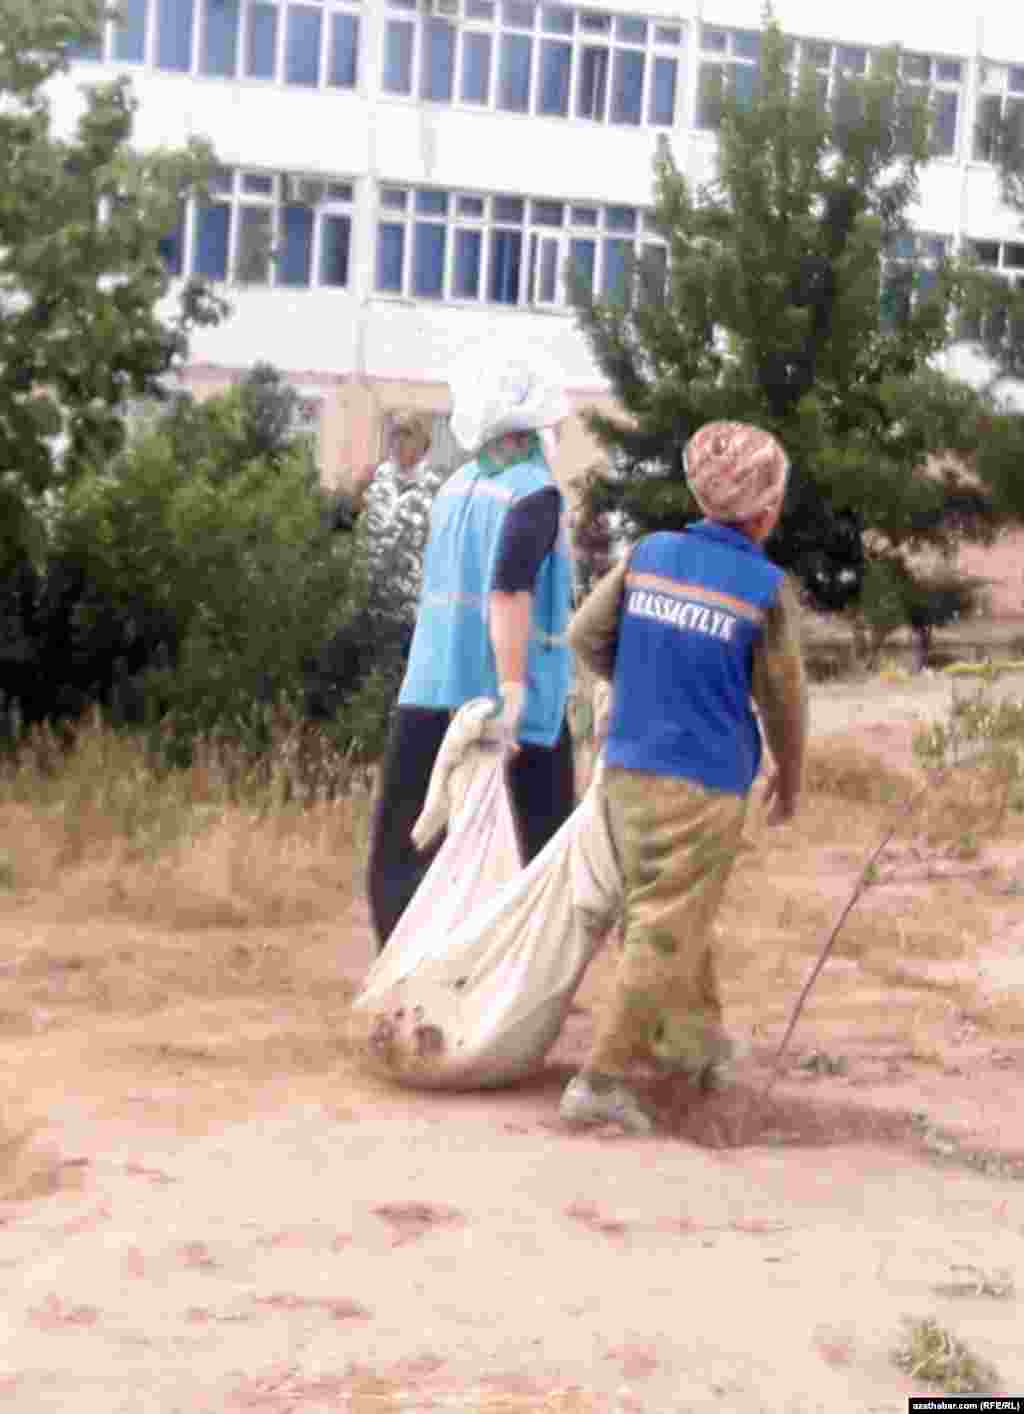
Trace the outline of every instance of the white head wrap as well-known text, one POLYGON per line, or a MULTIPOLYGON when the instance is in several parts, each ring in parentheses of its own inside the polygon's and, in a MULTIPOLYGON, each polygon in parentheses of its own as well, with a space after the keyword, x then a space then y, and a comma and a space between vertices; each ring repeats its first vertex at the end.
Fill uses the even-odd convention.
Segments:
POLYGON ((505 433, 537 430, 554 425, 569 415, 570 410, 560 371, 545 355, 529 351, 494 363, 495 344, 491 343, 464 354, 453 369, 449 379, 452 402, 451 431, 464 450, 473 452, 505 433))

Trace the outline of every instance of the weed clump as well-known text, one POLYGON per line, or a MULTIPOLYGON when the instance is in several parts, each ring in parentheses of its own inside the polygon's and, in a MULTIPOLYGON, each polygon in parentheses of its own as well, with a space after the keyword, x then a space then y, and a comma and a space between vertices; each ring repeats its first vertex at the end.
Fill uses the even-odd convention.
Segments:
POLYGON ((913 1379, 939 1387, 946 1393, 963 1394, 991 1392, 999 1381, 996 1370, 971 1352, 964 1343, 940 1326, 933 1317, 919 1319, 905 1318, 903 1338, 893 1353, 893 1362, 913 1379))
POLYGON ((907 799, 915 788, 915 781, 908 773, 892 769, 877 756, 849 742, 836 741, 814 746, 809 750, 805 770, 805 787, 808 792, 837 798, 845 803, 874 806, 895 805, 907 799))

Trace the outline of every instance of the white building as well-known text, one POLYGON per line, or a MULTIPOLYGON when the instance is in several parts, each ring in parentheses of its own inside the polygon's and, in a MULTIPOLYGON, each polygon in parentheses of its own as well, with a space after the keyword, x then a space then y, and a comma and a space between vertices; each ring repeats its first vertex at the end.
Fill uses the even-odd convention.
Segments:
MULTIPOLYGON (((759 0, 709 0, 706 15, 657 0, 619 0, 614 7, 549 0, 121 0, 123 18, 61 83, 60 102, 68 115, 82 80, 130 72, 141 104, 136 136, 141 144, 179 144, 194 134, 210 138, 223 165, 210 203, 189 205, 165 251, 176 273, 202 273, 223 284, 234 313, 220 328, 196 333, 188 382, 198 390, 220 388, 257 360, 271 361, 301 390, 328 481, 375 455, 387 412, 412 406, 446 412, 445 370, 462 347, 485 339, 541 342, 561 363, 578 407, 606 400, 606 390, 575 327, 563 279, 570 260, 603 291, 613 287, 630 248, 660 258, 648 217, 655 147, 667 140, 679 166, 698 182, 713 171, 716 143, 702 99, 715 74, 727 66, 739 91, 752 79, 757 57, 759 0)), ((824 91, 870 66, 875 45, 902 42, 904 75, 933 94, 942 152, 924 173, 917 224, 926 252, 969 243, 987 264, 1024 277, 1024 231, 1019 216, 1003 207, 977 120, 988 112, 1024 110, 1024 12, 1004 1, 989 15, 903 5, 898 16, 875 0, 847 11, 799 0, 779 0, 779 20, 793 39, 794 62, 812 59, 824 91)), ((589 464, 596 452, 578 424, 563 449, 563 476, 589 464)))

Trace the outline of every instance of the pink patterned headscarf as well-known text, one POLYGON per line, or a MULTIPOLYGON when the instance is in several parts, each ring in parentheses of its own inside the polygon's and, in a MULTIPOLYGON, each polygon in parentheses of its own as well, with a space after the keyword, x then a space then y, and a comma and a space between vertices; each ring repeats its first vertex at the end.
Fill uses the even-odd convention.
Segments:
POLYGON ((786 487, 788 459, 782 446, 770 433, 752 425, 737 422, 719 421, 706 424, 691 437, 685 449, 685 466, 688 485, 704 514, 715 521, 740 522, 751 519, 781 502, 786 487))

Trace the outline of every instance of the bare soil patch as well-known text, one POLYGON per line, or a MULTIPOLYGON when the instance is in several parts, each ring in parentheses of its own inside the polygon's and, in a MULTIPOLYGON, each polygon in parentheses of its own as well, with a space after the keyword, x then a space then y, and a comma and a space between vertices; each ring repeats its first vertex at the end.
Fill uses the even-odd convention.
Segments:
POLYGON ((102 856, 63 868, 44 850, 48 826, 34 822, 42 859, 35 878, 0 895, 0 1233, 5 1274, 0 1365, 0 1410, 303 1414, 431 1410, 566 1414, 696 1411, 900 1411, 919 1385, 892 1360, 906 1318, 935 1318, 999 1372, 1002 1392, 1024 1392, 1019 1293, 1024 1284, 1024 819, 968 859, 958 852, 959 815, 974 809, 967 793, 939 796, 900 829, 818 982, 771 1094, 764 1096, 775 1051, 799 988, 880 832, 919 779, 910 748, 914 727, 945 710, 949 686, 928 678, 915 685, 817 688, 812 790, 798 822, 768 833, 756 813, 721 923, 723 982, 731 1024, 752 1043, 733 1090, 707 1099, 652 1075, 645 1083, 661 1127, 653 1140, 562 1131, 556 1105, 615 972, 614 940, 591 968, 559 1044, 539 1076, 509 1091, 480 1096, 395 1091, 359 1070, 346 1041, 347 1004, 371 954, 356 864, 326 820, 294 847, 237 821, 146 895, 142 866, 122 860, 122 880, 102 856))

